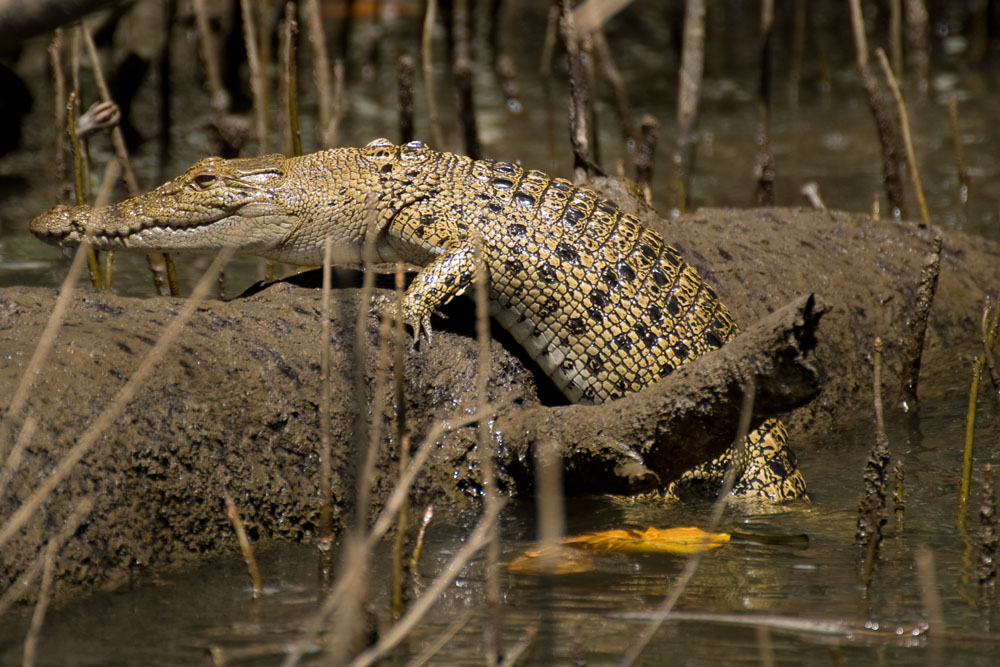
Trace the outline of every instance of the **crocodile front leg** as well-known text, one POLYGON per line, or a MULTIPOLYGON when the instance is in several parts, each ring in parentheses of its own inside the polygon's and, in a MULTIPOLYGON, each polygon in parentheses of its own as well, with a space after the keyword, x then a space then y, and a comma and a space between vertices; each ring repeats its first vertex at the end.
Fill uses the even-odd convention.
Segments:
POLYGON ((432 333, 430 323, 431 316, 435 311, 466 291, 473 283, 476 272, 476 241, 471 240, 449 247, 415 276, 404 297, 403 312, 405 323, 412 327, 415 340, 419 340, 422 333, 430 343, 432 333))

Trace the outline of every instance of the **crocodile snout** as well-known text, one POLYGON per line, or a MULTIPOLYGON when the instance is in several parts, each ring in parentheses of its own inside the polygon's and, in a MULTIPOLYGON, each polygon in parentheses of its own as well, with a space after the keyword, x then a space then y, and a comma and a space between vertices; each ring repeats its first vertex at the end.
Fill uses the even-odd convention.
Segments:
POLYGON ((32 233, 42 240, 49 243, 58 244, 69 242, 74 244, 78 243, 85 232, 92 209, 88 206, 71 207, 64 205, 58 205, 33 219, 29 228, 32 233))

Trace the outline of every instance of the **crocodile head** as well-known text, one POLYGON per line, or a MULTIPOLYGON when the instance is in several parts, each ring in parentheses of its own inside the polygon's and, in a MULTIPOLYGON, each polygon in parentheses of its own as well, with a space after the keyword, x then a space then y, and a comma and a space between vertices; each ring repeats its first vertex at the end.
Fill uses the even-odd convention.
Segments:
POLYGON ((110 206, 94 208, 89 206, 58 206, 35 218, 30 225, 31 231, 42 240, 62 246, 78 246, 86 237, 98 249, 134 249, 150 251, 214 252, 224 246, 245 254, 268 254, 269 250, 279 247, 297 221, 301 197, 296 195, 297 189, 288 185, 289 160, 278 154, 253 158, 237 159, 206 158, 195 164, 182 175, 147 193, 110 206))

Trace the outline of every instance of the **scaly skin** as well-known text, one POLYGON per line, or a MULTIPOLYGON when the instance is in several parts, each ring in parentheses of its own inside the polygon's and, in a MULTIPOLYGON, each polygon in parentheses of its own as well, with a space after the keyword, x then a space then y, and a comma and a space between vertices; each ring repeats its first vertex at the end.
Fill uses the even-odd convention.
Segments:
MULTIPOLYGON (((403 261, 423 267, 407 289, 403 314, 416 333, 430 335, 430 314, 472 285, 478 244, 488 267, 491 310, 568 397, 575 402, 596 403, 618 398, 646 387, 684 363, 723 344, 739 331, 732 317, 713 290, 660 236, 589 189, 508 163, 482 161, 430 150, 418 141, 399 147, 381 138, 362 148, 341 148, 294 158, 273 155, 247 159, 203 159, 177 178, 144 195, 102 209, 57 207, 32 221, 30 230, 44 240, 61 245, 76 245, 89 235, 95 248, 177 252, 214 252, 227 245, 242 253, 300 265, 321 265, 325 236, 332 238, 336 263, 360 263, 366 240, 371 242, 378 262, 403 261)), ((803 495, 805 486, 793 464, 775 479, 747 478, 744 494, 783 499, 803 495)), ((693 476, 717 476, 718 462, 693 476)))

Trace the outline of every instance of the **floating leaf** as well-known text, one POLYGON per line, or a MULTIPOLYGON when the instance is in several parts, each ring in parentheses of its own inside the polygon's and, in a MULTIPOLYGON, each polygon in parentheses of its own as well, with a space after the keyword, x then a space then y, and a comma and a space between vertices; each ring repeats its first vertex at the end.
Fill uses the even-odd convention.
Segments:
POLYGON ((544 546, 526 551, 515 559, 508 565, 508 569, 519 574, 544 575, 556 575, 580 573, 590 571, 593 566, 593 560, 588 556, 574 549, 569 549, 562 545, 557 544, 544 546))
POLYGON ((708 533, 696 527, 681 527, 666 529, 661 529, 650 527, 643 531, 618 529, 586 534, 580 536, 564 539, 563 543, 571 546, 595 550, 608 553, 660 553, 689 554, 720 546, 730 540, 729 533, 708 533))

